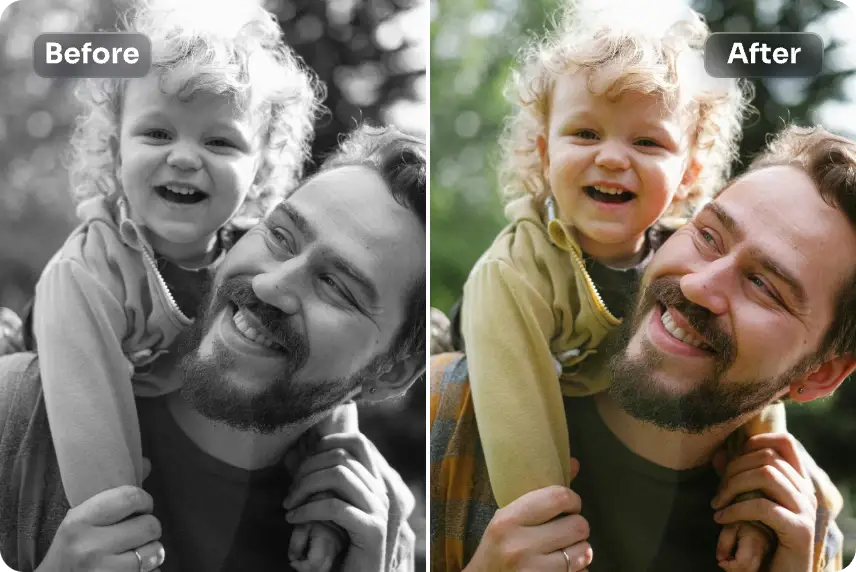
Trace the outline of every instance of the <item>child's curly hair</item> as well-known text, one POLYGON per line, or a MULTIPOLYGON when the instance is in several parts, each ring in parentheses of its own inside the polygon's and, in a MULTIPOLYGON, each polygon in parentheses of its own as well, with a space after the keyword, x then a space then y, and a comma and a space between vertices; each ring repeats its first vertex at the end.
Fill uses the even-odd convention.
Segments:
MULTIPOLYGON (((145 34, 152 42, 152 72, 158 74, 162 89, 186 101, 199 92, 229 96, 240 111, 262 114, 262 160, 253 186, 239 214, 255 218, 262 215, 296 185, 302 173, 303 164, 309 155, 314 122, 322 109, 323 85, 283 41, 281 30, 274 16, 251 0, 238 2, 197 0, 171 3, 166 0, 137 0, 132 10, 121 18, 120 30, 145 34)), ((82 82, 75 92, 83 108, 71 138, 69 169, 74 197, 78 201, 97 195, 112 195, 121 191, 117 173, 123 95, 128 79, 95 79, 82 82)))
POLYGON ((622 16, 616 6, 584 6, 577 0, 568 0, 553 31, 533 42, 521 52, 518 69, 512 74, 507 91, 516 108, 508 120, 501 141, 500 184, 506 199, 532 193, 541 203, 551 192, 544 179, 536 139, 547 133, 552 89, 557 76, 564 73, 587 73, 588 85, 593 94, 616 99, 628 91, 660 96, 669 110, 685 112, 695 119, 696 126, 691 149, 701 166, 699 176, 681 201, 675 201, 665 215, 680 218, 688 216, 723 185, 729 176, 732 160, 737 158, 743 117, 750 108, 751 84, 729 80, 713 80, 704 72, 703 45, 710 32, 702 18, 687 7, 675 18, 659 17, 660 30, 655 30, 650 22, 638 24, 640 6, 624 6, 622 16))

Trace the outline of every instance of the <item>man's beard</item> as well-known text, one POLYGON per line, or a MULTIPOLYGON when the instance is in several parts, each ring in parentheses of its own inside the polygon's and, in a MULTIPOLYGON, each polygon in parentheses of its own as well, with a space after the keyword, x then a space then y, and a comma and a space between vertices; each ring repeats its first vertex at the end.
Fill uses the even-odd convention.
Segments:
POLYGON ((630 416, 668 430, 677 430, 689 433, 700 433, 713 426, 727 422, 757 410, 770 403, 781 390, 806 373, 817 362, 815 354, 808 356, 779 377, 745 383, 729 383, 724 376, 736 359, 736 347, 732 338, 718 327, 715 316, 708 310, 684 298, 677 279, 661 278, 655 280, 639 293, 632 318, 622 324, 613 345, 613 356, 610 362, 612 378, 609 394, 630 416), (631 357, 627 349, 631 337, 642 328, 657 302, 679 311, 704 338, 713 351, 714 369, 713 374, 685 393, 677 395, 657 382, 655 374, 665 357, 655 349, 647 338, 642 338, 640 355, 631 357))
POLYGON ((182 345, 183 356, 181 363, 182 386, 181 394, 196 410, 209 419, 221 422, 236 429, 268 434, 287 426, 319 418, 347 399, 371 374, 377 360, 356 374, 344 379, 309 381, 296 379, 296 374, 307 362, 309 355, 308 341, 293 327, 291 318, 276 308, 263 302, 256 297, 248 278, 232 278, 227 280, 214 292, 209 295, 203 305, 204 312, 191 327, 182 345), (213 324, 215 317, 231 302, 253 313, 278 344, 284 348, 281 372, 262 389, 255 390, 247 389, 228 379, 227 372, 235 362, 235 355, 218 339, 214 339, 211 354, 205 357, 197 355, 200 343, 213 324))

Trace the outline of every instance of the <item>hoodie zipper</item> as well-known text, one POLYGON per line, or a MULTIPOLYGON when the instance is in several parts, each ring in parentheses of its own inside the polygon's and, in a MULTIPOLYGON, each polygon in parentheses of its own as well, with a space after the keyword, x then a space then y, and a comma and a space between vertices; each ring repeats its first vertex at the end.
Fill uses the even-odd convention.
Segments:
POLYGON ((167 284, 158 269, 154 259, 148 249, 143 245, 141 249, 148 264, 154 273, 163 293, 165 293, 168 303, 169 308, 185 326, 192 324, 193 320, 184 314, 178 306, 167 284))
MULTIPOLYGON (((568 249, 579 271, 583 277, 593 301, 594 301, 597 308, 606 318, 611 324, 615 326, 620 324, 622 320, 615 316, 609 311, 588 272, 582 259, 574 248, 572 247, 568 249)), ((552 197, 548 197, 546 204, 548 225, 550 220, 557 219, 556 210, 552 197)))
POLYGON ((586 269, 582 260, 575 250, 571 247, 570 253, 582 275, 596 306, 612 325, 619 325, 622 321, 612 314, 606 306, 592 279, 586 269))

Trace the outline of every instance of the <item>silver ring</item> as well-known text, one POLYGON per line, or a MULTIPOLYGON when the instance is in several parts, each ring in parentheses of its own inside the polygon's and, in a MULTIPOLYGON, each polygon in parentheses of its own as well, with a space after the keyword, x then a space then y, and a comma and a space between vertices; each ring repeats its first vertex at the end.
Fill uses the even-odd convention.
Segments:
POLYGON ((138 561, 139 568, 139 572, 143 572, 144 568, 143 567, 143 560, 140 554, 139 554, 138 550, 134 549, 133 552, 135 555, 138 561))
POLYGON ((561 549, 561 553, 562 553, 565 559, 567 567, 567 572, 571 572, 571 560, 567 553, 566 554, 565 549, 561 549))

